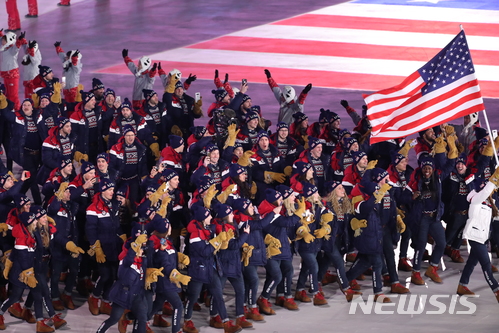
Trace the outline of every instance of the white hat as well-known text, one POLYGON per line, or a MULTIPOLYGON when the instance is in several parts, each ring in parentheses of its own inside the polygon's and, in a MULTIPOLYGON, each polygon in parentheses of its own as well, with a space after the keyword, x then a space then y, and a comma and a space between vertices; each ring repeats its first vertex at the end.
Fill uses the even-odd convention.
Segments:
POLYGON ((149 57, 145 56, 144 56, 139 59, 139 63, 141 68, 135 75, 138 77, 144 72, 148 70, 151 66, 151 60, 149 57))
POLYGON ((6 39, 6 44, 1 48, 4 49, 5 49, 14 44, 17 38, 17 36, 14 32, 8 31, 10 32, 4 33, 6 34, 2 37, 6 39))
POLYGON ((295 99, 296 95, 295 90, 293 87, 289 86, 284 86, 283 92, 282 92, 285 102, 288 104, 295 99))

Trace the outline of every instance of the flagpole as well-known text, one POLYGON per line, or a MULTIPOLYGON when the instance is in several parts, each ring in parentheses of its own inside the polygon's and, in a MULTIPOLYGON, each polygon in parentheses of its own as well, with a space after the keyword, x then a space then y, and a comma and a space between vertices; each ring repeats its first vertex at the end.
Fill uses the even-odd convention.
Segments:
POLYGON ((499 166, 499 159, 497 153, 497 151, 495 145, 494 140, 490 126, 487 115, 485 108, 483 111, 485 121, 489 135, 491 142, 491 143, 493 150, 496 163, 496 166, 499 166))

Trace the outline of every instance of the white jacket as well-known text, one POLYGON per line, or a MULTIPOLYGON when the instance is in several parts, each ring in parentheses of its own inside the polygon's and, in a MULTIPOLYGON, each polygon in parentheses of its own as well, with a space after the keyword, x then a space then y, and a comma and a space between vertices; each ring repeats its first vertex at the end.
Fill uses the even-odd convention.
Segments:
POLYGON ((488 182, 482 190, 478 192, 474 190, 468 194, 467 199, 470 203, 468 215, 469 217, 464 228, 463 234, 463 238, 484 244, 489 238, 490 225, 492 220, 492 209, 484 203, 496 187, 492 182, 488 182))

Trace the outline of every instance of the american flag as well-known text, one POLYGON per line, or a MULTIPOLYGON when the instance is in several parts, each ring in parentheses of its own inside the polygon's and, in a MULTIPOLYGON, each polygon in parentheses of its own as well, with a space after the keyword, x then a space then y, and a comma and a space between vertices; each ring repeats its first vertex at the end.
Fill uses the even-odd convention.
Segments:
POLYGON ((484 107, 470 52, 464 31, 461 31, 451 42, 426 64, 407 78, 403 83, 397 86, 379 91, 373 94, 364 96, 368 109, 368 117, 372 124, 371 143, 374 143, 396 138, 404 137, 430 127, 438 125, 474 112, 483 111, 484 107))
MULTIPOLYGON (((253 83, 267 83, 262 70, 267 67, 280 85, 305 85, 311 81, 315 87, 376 91, 398 84, 416 69, 421 67, 455 35, 462 23, 467 33, 482 91, 483 97, 499 97, 499 3, 492 1, 481 2, 458 0, 357 0, 323 8, 282 20, 233 32, 220 37, 179 48, 163 51, 149 55, 154 62, 161 62, 164 69, 178 68, 184 73, 195 73, 199 79, 212 80, 215 67, 222 73, 230 73, 231 81, 236 82, 244 78, 253 83)), ((99 73, 130 74, 121 60, 116 65, 98 70, 99 73)))

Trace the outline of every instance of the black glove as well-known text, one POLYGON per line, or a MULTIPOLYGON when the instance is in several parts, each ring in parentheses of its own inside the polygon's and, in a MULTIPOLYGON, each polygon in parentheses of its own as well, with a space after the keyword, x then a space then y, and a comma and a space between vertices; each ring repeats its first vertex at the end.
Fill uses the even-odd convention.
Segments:
POLYGON ((341 100, 340 103, 344 108, 347 108, 349 105, 347 101, 345 100, 341 100))
POLYGON ((303 93, 306 94, 312 89, 312 84, 310 83, 308 84, 307 85, 303 90, 303 93))
POLYGON ((61 42, 60 41, 56 41, 54 44, 55 47, 59 47, 61 44, 61 42))
POLYGON ((78 57, 78 56, 80 53, 81 52, 77 49, 73 55, 73 57, 78 57))
POLYGON ((123 49, 122 52, 122 57, 124 58, 128 57, 128 49, 123 49))
POLYGON ((264 70, 265 73, 267 78, 271 78, 271 74, 269 70, 267 69, 264 70))
POLYGON ((25 38, 26 32, 24 31, 20 34, 19 39, 24 39, 25 38))
POLYGON ((362 105, 362 109, 363 113, 366 113, 368 108, 367 109, 367 105, 362 105))
POLYGON ((161 64, 161 62, 159 62, 158 65, 158 70, 161 70, 162 69, 161 64))
POLYGON ((28 47, 29 48, 33 48, 35 47, 37 43, 36 40, 33 40, 29 42, 28 47))
POLYGON ((156 71, 158 64, 156 63, 154 63, 152 68, 151 71, 156 71))
POLYGON ((229 78, 229 74, 227 72, 225 75, 224 85, 225 84, 228 82, 229 78))
POLYGON ((217 79, 219 77, 219 73, 217 68, 215 71, 215 79, 217 79))
POLYGON ((190 84, 195 81, 197 80, 197 76, 195 75, 193 75, 190 73, 188 78, 187 78, 185 82, 188 84, 190 84))

